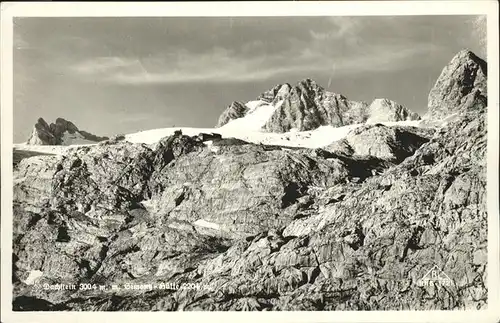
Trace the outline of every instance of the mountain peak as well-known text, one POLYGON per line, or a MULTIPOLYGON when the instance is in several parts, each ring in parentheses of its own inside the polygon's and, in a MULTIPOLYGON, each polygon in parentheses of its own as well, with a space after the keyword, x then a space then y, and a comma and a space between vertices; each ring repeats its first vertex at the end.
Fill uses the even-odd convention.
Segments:
POLYGON ((464 59, 481 60, 482 62, 482 59, 480 58, 473 52, 469 49, 467 48, 460 50, 454 57, 453 59, 464 59))
POLYGON ((420 120, 420 116, 394 101, 384 98, 376 98, 371 104, 368 108, 369 117, 366 123, 391 122, 407 121, 416 120, 420 120))
POLYGON ((300 80, 297 84, 297 85, 301 85, 314 86, 318 87, 319 85, 313 80, 309 78, 304 78, 306 79, 300 80))
POLYGON ((54 123, 48 124, 41 116, 37 121, 29 138, 26 144, 33 145, 67 145, 75 143, 93 143, 109 139, 106 137, 99 137, 84 131, 80 131, 73 123, 62 118, 57 118, 54 123))
POLYGON ((461 106, 465 103, 471 101, 469 97, 476 97, 479 95, 485 98, 487 97, 487 63, 468 49, 463 49, 456 54, 449 63, 445 66, 430 93, 428 99, 428 112, 426 116, 427 119, 442 119, 459 111, 461 106))
MULTIPOLYGON (((256 108, 267 110, 258 113, 260 119, 263 123, 262 129, 269 132, 283 133, 295 129, 299 131, 306 131, 315 129, 321 126, 328 126, 339 127, 367 122, 368 119, 374 122, 391 122, 415 120, 419 120, 420 116, 410 111, 401 105, 388 99, 382 98, 375 99, 370 106, 364 102, 349 101, 344 95, 327 91, 315 81, 310 78, 299 80, 293 87, 288 83, 278 84, 258 97, 258 100, 246 103, 233 102, 222 114, 217 125, 219 127, 224 125, 235 119, 244 118, 256 108)), ((257 118, 250 115, 251 120, 257 118)))
POLYGON ((390 105, 395 102, 386 98, 377 98, 375 99, 374 99, 373 103, 386 105, 390 105))
POLYGON ((316 93, 324 92, 326 90, 316 82, 313 80, 309 78, 307 78, 302 80, 297 83, 296 88, 299 88, 303 90, 304 91, 312 91, 316 93))
POLYGON ((48 125, 46 121, 41 117, 39 117, 37 121, 37 124, 47 124, 48 125))

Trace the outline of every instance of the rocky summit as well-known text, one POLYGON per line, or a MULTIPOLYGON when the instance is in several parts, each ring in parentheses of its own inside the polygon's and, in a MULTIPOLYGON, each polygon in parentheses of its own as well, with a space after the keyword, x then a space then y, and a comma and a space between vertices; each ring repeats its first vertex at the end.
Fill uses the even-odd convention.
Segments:
POLYGON ((426 117, 430 119, 443 119, 455 113, 459 112, 458 108, 464 105, 468 100, 473 102, 480 98, 486 106, 487 90, 487 63, 469 50, 461 50, 442 71, 437 81, 429 94, 428 101, 428 112, 426 117))
POLYGON ((99 137, 82 130, 79 130, 73 123, 62 118, 57 118, 55 123, 48 124, 43 118, 39 118, 33 129, 32 133, 26 143, 29 145, 68 145, 76 143, 93 143, 109 139, 106 137, 99 137))
MULTIPOLYGON (((487 146, 485 91, 449 106, 456 116, 446 123, 423 127, 369 123, 353 129, 343 138, 322 148, 305 148, 258 144, 212 134, 189 136, 178 131, 154 145, 132 143, 125 140, 106 140, 94 145, 75 147, 63 154, 26 156, 14 167, 13 280, 14 288, 13 309, 19 311, 48 310, 103 311, 277 310, 427 310, 480 309, 488 306, 487 274, 486 150, 487 146), (62 285, 66 288, 40 288, 44 286, 62 285)), ((286 131, 291 127, 310 129, 326 122, 340 124, 369 119, 370 115, 353 111, 369 111, 368 106, 357 105, 338 95, 328 94, 310 80, 293 88, 285 84, 261 96, 267 105, 282 102, 267 126, 272 131, 286 131), (318 108, 313 114, 304 110, 304 105, 318 108)), ((398 111, 397 121, 415 118, 387 100, 376 104, 376 111, 398 111)), ((234 103, 219 124, 248 112, 243 105, 234 103)), ((461 74, 447 73, 447 84, 461 84, 461 74)), ((443 102, 433 101, 436 106, 450 104, 449 95, 441 95, 443 102)))
POLYGON ((292 86, 287 83, 278 85, 260 95, 256 101, 250 102, 245 105, 239 102, 233 102, 223 113, 220 117, 217 126, 222 126, 235 119, 242 118, 254 112, 247 106, 259 101, 258 105, 265 105, 265 109, 272 109, 270 118, 265 123, 262 128, 266 131, 281 133, 293 130, 302 131, 313 130, 321 126, 329 126, 338 127, 369 122, 392 122, 414 120, 419 120, 420 116, 397 103, 387 99, 376 99, 369 105, 365 102, 350 101, 343 95, 327 91, 311 79, 305 79, 292 86))
POLYGON ((284 132, 294 129, 301 131, 314 129, 322 125, 331 125, 337 127, 366 121, 365 111, 366 107, 365 103, 350 101, 342 95, 326 91, 314 81, 307 79, 297 83, 297 85, 292 87, 288 84, 280 85, 269 92, 260 96, 265 99, 272 97, 272 103, 277 107, 275 111, 264 127, 267 131, 274 132, 284 132))

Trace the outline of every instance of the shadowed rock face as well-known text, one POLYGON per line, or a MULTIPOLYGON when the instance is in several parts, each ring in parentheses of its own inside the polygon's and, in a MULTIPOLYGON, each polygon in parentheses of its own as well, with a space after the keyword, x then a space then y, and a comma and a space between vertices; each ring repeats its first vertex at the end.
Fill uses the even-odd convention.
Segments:
POLYGON ((28 144, 37 145, 56 145, 57 139, 50 129, 50 127, 43 118, 39 118, 27 142, 28 144))
POLYGON ((484 106, 488 105, 486 101, 487 93, 487 63, 469 50, 461 50, 442 71, 438 79, 429 94, 428 101, 428 106, 429 110, 426 116, 429 119, 442 119, 454 113, 459 112, 457 109, 462 106, 468 101, 474 100, 480 96, 484 102, 484 106))
POLYGON ((27 142, 30 145, 61 145, 65 144, 64 139, 65 134, 75 135, 76 134, 79 138, 96 142, 107 140, 107 137, 99 137, 84 131, 80 130, 71 122, 61 118, 57 118, 55 123, 48 124, 43 118, 39 118, 27 142))
POLYGON ((324 149, 286 149, 213 136, 211 147, 203 144, 203 136, 191 137, 179 133, 163 139, 155 148, 121 141, 107 141, 91 147, 80 147, 65 156, 34 156, 20 160, 14 176, 14 247, 13 254, 14 310, 163 310, 312 310, 477 309, 487 306, 486 110, 482 97, 476 96, 456 107, 457 115, 442 128, 389 127, 376 124, 359 127, 342 140, 324 149), (37 284, 82 283, 120 285, 122 289, 47 291, 24 282, 39 272, 37 284), (439 283, 421 286, 417 283, 435 266, 452 280, 452 284, 443 288, 439 283), (194 283, 199 289, 126 289, 125 284, 147 285, 194 283))

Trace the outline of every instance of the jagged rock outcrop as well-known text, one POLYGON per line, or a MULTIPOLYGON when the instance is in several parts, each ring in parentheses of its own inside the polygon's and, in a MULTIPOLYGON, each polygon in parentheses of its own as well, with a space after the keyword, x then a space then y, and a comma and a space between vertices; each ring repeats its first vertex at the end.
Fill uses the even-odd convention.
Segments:
POLYGON ((39 118, 27 142, 28 144, 35 145, 56 145, 57 140, 54 135, 51 131, 50 127, 43 118, 39 118))
POLYGON ((13 256, 14 310, 84 310, 88 311, 145 310, 425 310, 480 309, 488 306, 487 273, 486 149, 487 145, 486 109, 482 95, 471 96, 454 109, 457 115, 442 128, 389 127, 377 124, 360 127, 328 149, 286 149, 282 147, 250 144, 240 140, 221 138, 215 135, 190 137, 178 132, 153 147, 120 141, 106 141, 91 147, 79 147, 64 156, 33 156, 21 160, 14 175, 14 245, 13 256), (43 284, 84 283, 109 286, 104 290, 47 290, 39 287, 43 284), (448 276, 448 286, 436 281, 418 284, 434 268, 448 276))
POLYGON ((141 208, 140 202, 146 201, 149 213, 154 214, 159 226, 166 219, 175 219, 199 224, 201 231, 214 226, 213 234, 231 237, 252 234, 271 228, 277 228, 291 221, 297 210, 292 206, 300 198, 307 195, 311 187, 332 185, 353 177, 363 179, 371 175, 371 169, 380 170, 388 165, 377 159, 354 159, 344 156, 314 154, 307 150, 284 150, 280 147, 265 146, 215 137, 211 147, 206 147, 200 138, 184 136, 180 133, 163 139, 153 150, 145 145, 132 144, 128 142, 104 142, 96 146, 78 148, 64 156, 39 156, 22 160, 18 167, 19 178, 15 187, 15 197, 18 202, 35 203, 42 200, 39 207, 48 206, 63 213, 78 212, 95 219, 106 219, 113 216, 118 212, 125 214, 127 210, 141 208))
POLYGON ((52 192, 52 187, 51 182, 57 169, 57 163, 61 157, 56 155, 36 155, 20 160, 16 168, 14 179, 13 196, 13 200, 22 203, 26 209, 35 210, 41 210, 49 205, 52 192))
POLYGON ((369 113, 369 117, 366 123, 389 122, 407 121, 414 120, 420 120, 420 116, 416 113, 410 111, 403 106, 393 101, 386 99, 375 99, 368 108, 369 113))
MULTIPOLYGON (((259 96, 258 100, 274 111, 264 125, 263 129, 270 132, 282 133, 294 129, 301 131, 313 130, 321 126, 329 125, 334 127, 338 127, 367 122, 371 123, 416 120, 420 120, 419 116, 396 102, 385 99, 375 99, 370 106, 364 102, 350 101, 343 95, 327 91, 311 79, 305 79, 292 86, 287 83, 277 85, 259 96)), ((231 120, 244 117, 249 110, 247 107, 237 102, 233 102, 231 106, 227 108, 219 118, 218 126, 223 125, 231 120)))
POLYGON ((74 141, 78 142, 82 140, 93 142, 97 142, 107 140, 107 137, 100 137, 78 129, 73 123, 62 118, 57 118, 55 123, 48 124, 43 118, 39 118, 27 142, 28 145, 66 145, 70 144, 74 141))
MULTIPOLYGON (((141 309, 172 310, 229 310, 238 309, 309 310, 376 309, 442 309, 483 307, 486 303, 486 239, 485 152, 486 148, 484 114, 469 114, 448 125, 399 165, 361 183, 331 184, 326 188, 299 198, 292 206, 300 210, 286 226, 233 241, 198 231, 195 225, 180 218, 181 213, 163 219, 159 225, 157 214, 141 209, 133 209, 98 220, 80 213, 54 211, 32 214, 23 209, 15 211, 19 220, 15 253, 18 279, 17 294, 42 299, 59 308, 86 310, 137 310, 141 309), (22 282, 31 270, 43 271, 39 283, 78 282, 121 284, 120 290, 53 292, 26 286, 22 282), (445 289, 435 285, 418 287, 417 281, 436 265, 452 279, 455 284, 445 289), (196 284, 200 289, 164 290, 129 290, 124 284, 158 284, 165 281, 196 284)), ((258 210, 249 216, 257 217, 258 210)))
POLYGON ((428 119, 443 119, 455 113, 459 112, 458 108, 468 101, 475 100, 480 97, 486 106, 487 104, 487 63, 469 50, 461 50, 442 71, 434 86, 429 94, 428 101, 428 112, 425 117, 428 119))
POLYGON ((310 78, 297 83, 297 85, 292 87, 288 84, 280 85, 265 93, 260 97, 269 101, 273 95, 272 104, 276 106, 280 101, 281 103, 265 125, 264 129, 271 132, 286 132, 293 128, 302 131, 311 130, 323 125, 330 125, 337 127, 357 123, 365 122, 367 118, 366 111, 367 103, 350 101, 342 95, 326 91, 310 78))
POLYGON ((231 104, 221 115, 218 120, 216 127, 220 127, 226 124, 231 120, 243 117, 249 109, 245 105, 240 102, 236 101, 235 101, 231 103, 231 104))

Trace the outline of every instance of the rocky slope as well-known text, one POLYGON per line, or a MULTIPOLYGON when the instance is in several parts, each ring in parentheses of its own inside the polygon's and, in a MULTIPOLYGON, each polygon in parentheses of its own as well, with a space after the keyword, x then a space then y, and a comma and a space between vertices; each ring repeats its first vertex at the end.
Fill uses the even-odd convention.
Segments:
POLYGON ((355 155, 364 156, 373 156, 385 160, 396 162, 401 162, 407 157, 413 155, 418 148, 432 137, 434 129, 430 128, 404 127, 398 126, 388 127, 380 124, 362 126, 353 130, 343 139, 339 140, 328 146, 324 149, 334 152, 339 152, 349 156, 355 155))
MULTIPOLYGON (((278 85, 260 95, 257 102, 268 105, 268 109, 275 109, 262 127, 265 131, 281 133, 295 129, 299 131, 305 131, 328 125, 337 127, 368 122, 389 122, 413 120, 420 120, 419 116, 393 101, 386 99, 376 99, 369 105, 364 102, 349 101, 345 96, 327 91, 311 79, 305 79, 292 86, 287 83, 278 85)), ((233 102, 223 113, 219 118, 218 127, 222 126, 235 119, 243 118, 253 111, 239 102, 233 102)))
POLYGON ((486 132, 486 105, 482 97, 476 96, 456 106, 457 116, 443 127, 435 129, 370 124, 355 129, 345 138, 323 149, 313 149, 260 145, 214 135, 186 136, 179 132, 165 138, 155 147, 109 139, 94 146, 78 147, 65 155, 35 156, 22 159, 14 170, 14 310, 21 310, 314 310, 474 309, 487 307, 486 132), (452 284, 446 287, 434 282, 421 286, 419 282, 434 266, 450 277, 452 284), (45 284, 101 284, 107 289, 45 290, 45 284))
POLYGON ((475 101, 477 96, 486 102, 487 94, 487 65, 485 61, 477 56, 469 50, 461 50, 442 71, 437 81, 429 94, 429 110, 426 117, 430 119, 443 119, 457 112, 457 108, 468 101, 475 101))
POLYGON ((39 118, 33 129, 31 134, 26 143, 29 145, 66 145, 82 143, 94 143, 109 139, 106 137, 99 137, 82 130, 79 130, 73 123, 62 118, 57 118, 55 123, 48 124, 43 118, 39 118))
POLYGON ((231 120, 237 119, 245 116, 245 115, 248 111, 250 109, 240 102, 234 101, 220 116, 218 121, 216 127, 220 127, 226 124, 231 120))

